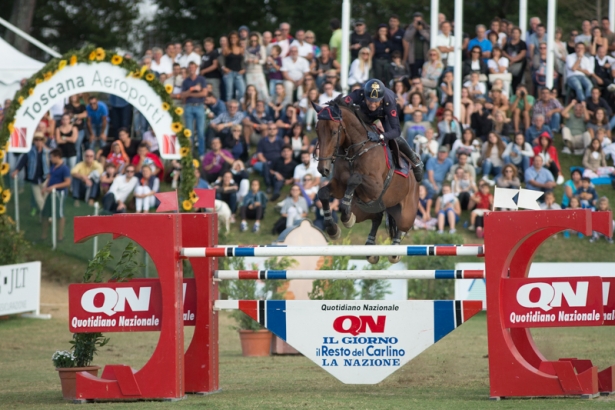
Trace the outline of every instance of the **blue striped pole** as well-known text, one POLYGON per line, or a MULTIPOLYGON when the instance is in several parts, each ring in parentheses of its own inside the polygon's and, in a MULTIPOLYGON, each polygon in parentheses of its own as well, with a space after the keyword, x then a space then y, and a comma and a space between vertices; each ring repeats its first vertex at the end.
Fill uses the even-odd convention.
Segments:
POLYGON ((219 270, 214 272, 214 279, 220 280, 255 279, 306 279, 310 280, 329 279, 483 279, 485 276, 483 270, 336 270, 229 270, 219 270))

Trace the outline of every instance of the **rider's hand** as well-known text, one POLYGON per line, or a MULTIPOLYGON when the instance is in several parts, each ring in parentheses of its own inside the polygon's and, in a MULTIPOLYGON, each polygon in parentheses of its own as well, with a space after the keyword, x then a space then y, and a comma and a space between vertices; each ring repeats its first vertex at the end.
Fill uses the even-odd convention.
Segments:
POLYGON ((381 136, 372 131, 368 131, 368 132, 367 136, 370 141, 375 142, 380 142, 381 140, 381 136))

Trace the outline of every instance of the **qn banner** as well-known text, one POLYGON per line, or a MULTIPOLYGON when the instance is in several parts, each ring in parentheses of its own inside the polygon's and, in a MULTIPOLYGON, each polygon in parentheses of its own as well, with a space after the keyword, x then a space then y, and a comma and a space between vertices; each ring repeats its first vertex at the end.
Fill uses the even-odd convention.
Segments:
POLYGON ((240 309, 342 382, 348 384, 377 384, 413 358, 448 334, 482 309, 482 302, 476 301, 378 301, 216 301, 216 309, 240 309))
POLYGON ((40 298, 41 262, 30 262, 28 263, 0 266, 0 316, 28 312, 39 313, 40 298))

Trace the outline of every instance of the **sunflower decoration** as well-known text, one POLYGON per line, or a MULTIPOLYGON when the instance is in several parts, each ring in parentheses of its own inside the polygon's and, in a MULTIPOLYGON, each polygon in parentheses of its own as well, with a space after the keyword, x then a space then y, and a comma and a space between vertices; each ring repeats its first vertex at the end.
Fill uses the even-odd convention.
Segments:
POLYGON ((23 96, 19 96, 18 98, 18 102, 20 105, 23 104, 24 99, 23 96))
POLYGON ((187 129, 184 129, 183 133, 186 138, 190 138, 192 135, 192 133, 190 129, 186 128, 187 129))
POLYGON ((77 56, 75 55, 73 55, 70 57, 69 64, 72 66, 76 65, 78 61, 77 56))
POLYGON ((92 51, 89 55, 89 59, 90 61, 94 61, 96 58, 96 51, 92 51))
POLYGON ((174 133, 178 133, 183 130, 183 125, 179 122, 173 122, 171 128, 174 133))
MULTIPOLYGON (((188 155, 190 151, 191 150, 187 147, 181 147, 180 149, 180 153, 181 157, 184 157, 188 155)), ((3 173, 2 175, 4 175, 3 173)))
POLYGON ((45 73, 44 74, 44 80, 47 81, 50 79, 51 79, 52 75, 53 75, 52 72, 47 72, 45 73))
POLYGON ((123 57, 118 55, 113 55, 112 60, 111 58, 111 63, 114 65, 118 65, 122 63, 123 59, 123 57))
MULTIPOLYGON (((182 206, 185 211, 188 211, 192 210, 193 206, 193 202, 190 200, 185 200, 182 202, 182 206)), ((2 211, 1 213, 3 213, 2 211)))
POLYGON ((67 63, 67 61, 65 60, 61 60, 58 65, 58 66, 57 70, 59 71, 66 67, 67 63))
POLYGON ((164 102, 162 104, 162 108, 164 111, 168 111, 170 109, 170 105, 168 103, 164 102))
POLYGON ((0 205, 0 215, 1 215, 5 214, 6 210, 6 207, 4 205, 0 205))
POLYGON ((155 79, 155 75, 152 73, 147 73, 145 77, 146 81, 150 82, 154 80, 155 79))
POLYGON ((0 175, 2 176, 6 175, 9 171, 10 169, 10 165, 7 163, 3 163, 0 167, 0 175))
POLYGON ((31 87, 28 91, 28 93, 30 96, 33 95, 34 91, 33 87, 32 89, 31 87))
POLYGON ((38 85, 42 83, 43 81, 44 80, 40 78, 36 78, 35 80, 35 84, 38 85))
POLYGON ((8 203, 10 201, 11 197, 11 192, 9 189, 5 189, 2 193, 2 199, 4 203, 8 203))
POLYGON ((184 113, 184 111, 182 107, 176 107, 175 112, 178 116, 182 116, 184 113))
POLYGON ((193 158, 192 164, 193 162, 193 167, 198 169, 200 165, 200 164, 199 160, 195 158, 194 160, 193 158))
POLYGON ((106 53, 104 49, 99 47, 95 50, 96 58, 97 61, 101 61, 105 59, 106 53))
POLYGON ((169 84, 166 84, 165 87, 165 92, 166 90, 167 94, 171 94, 172 93, 174 88, 173 85, 169 84))
POLYGON ((4 151, 0 150, 0 159, 1 161, 4 157, 5 156, 4 151))
POLYGON ((10 123, 9 123, 7 127, 8 127, 8 130, 10 134, 12 134, 14 130, 14 121, 10 123))
POLYGON ((138 78, 142 78, 145 74, 148 69, 148 67, 144 65, 144 66, 141 67, 138 78))
POLYGON ((195 191, 191 191, 189 194, 189 198, 190 200, 193 204, 197 202, 199 198, 198 197, 195 191))

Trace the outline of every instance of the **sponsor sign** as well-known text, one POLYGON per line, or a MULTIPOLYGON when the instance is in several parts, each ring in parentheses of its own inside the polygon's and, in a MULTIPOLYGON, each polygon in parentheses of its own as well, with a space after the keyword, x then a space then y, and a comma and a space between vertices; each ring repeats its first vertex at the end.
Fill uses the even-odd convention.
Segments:
POLYGON ((162 101, 159 96, 144 80, 127 76, 128 72, 124 69, 106 62, 92 64, 79 63, 74 66, 67 66, 56 74, 49 80, 37 85, 30 96, 25 100, 16 113, 13 135, 11 135, 9 152, 27 153, 30 149, 34 133, 43 115, 56 103, 74 94, 94 92, 102 92, 116 95, 126 100, 142 113, 152 128, 158 140, 162 158, 167 159, 179 159, 179 144, 171 130, 172 118, 170 114, 162 109, 162 101))
POLYGON ((525 328, 536 327, 592 326, 602 325, 604 320, 603 309, 603 290, 601 277, 573 277, 565 278, 508 279, 502 281, 502 306, 506 327, 521 327, 525 328))
MULTIPOLYGON (((161 329, 162 316, 162 297, 159 279, 138 279, 128 282, 116 283, 74 284, 69 286, 69 330, 74 333, 97 332, 157 331, 161 329)), ((196 287, 194 279, 184 279, 183 288, 184 312, 184 326, 194 326, 196 318, 196 287)))
POLYGON ((41 262, 30 262, 28 263, 0 266, 0 316, 5 315, 29 312, 39 312, 40 298, 41 262))
POLYGON ((442 338, 480 310, 482 306, 481 301, 394 301, 294 301, 239 301, 238 307, 342 382, 348 384, 374 384, 380 382, 413 358, 442 338))

